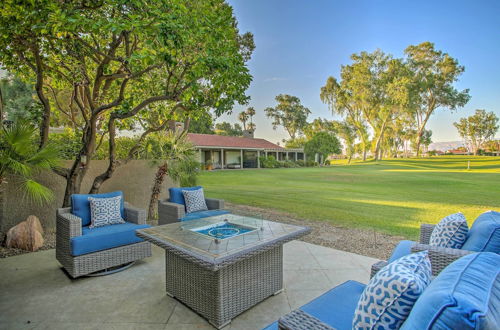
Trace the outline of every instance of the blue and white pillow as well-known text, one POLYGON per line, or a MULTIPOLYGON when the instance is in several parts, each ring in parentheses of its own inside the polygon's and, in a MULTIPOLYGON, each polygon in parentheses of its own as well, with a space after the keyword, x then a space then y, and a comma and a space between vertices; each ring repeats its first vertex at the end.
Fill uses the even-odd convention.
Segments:
POLYGON ((432 231, 429 243, 432 246, 448 248, 461 249, 466 240, 468 233, 468 227, 465 216, 460 212, 448 216, 442 219, 436 226, 432 231))
POLYGON ((90 223, 89 228, 93 228, 100 227, 108 225, 115 224, 125 223, 124 219, 121 217, 121 213, 120 209, 122 196, 115 196, 117 197, 104 198, 100 198, 88 197, 90 205, 91 225, 90 223))
POLYGON ((432 276, 431 265, 427 251, 420 252, 408 255, 397 260, 384 267, 373 277, 365 288, 361 296, 356 309, 353 320, 353 329, 397 329, 401 326, 408 316, 413 306, 420 295, 429 284, 432 276))
POLYGON ((185 200, 186 212, 189 213, 200 211, 204 211, 208 210, 208 208, 205 200, 204 193, 202 188, 195 190, 182 190, 183 195, 185 200))

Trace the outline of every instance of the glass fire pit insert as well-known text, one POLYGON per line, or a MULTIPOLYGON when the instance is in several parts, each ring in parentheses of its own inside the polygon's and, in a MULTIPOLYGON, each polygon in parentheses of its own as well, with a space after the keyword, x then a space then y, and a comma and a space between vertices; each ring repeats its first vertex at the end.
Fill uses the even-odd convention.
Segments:
POLYGON ((213 238, 217 240, 221 240, 241 235, 257 230, 259 228, 247 226, 230 222, 226 218, 226 220, 217 223, 199 227, 188 229, 195 233, 213 238))

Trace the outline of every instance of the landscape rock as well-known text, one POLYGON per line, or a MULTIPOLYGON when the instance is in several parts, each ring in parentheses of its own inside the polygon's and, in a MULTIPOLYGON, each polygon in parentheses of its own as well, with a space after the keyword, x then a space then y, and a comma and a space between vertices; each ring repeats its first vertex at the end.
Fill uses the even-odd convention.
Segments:
POLYGON ((24 221, 11 228, 7 233, 6 243, 6 247, 11 248, 16 248, 32 252, 36 251, 42 247, 44 243, 43 234, 43 228, 39 220, 36 216, 31 215, 24 221))

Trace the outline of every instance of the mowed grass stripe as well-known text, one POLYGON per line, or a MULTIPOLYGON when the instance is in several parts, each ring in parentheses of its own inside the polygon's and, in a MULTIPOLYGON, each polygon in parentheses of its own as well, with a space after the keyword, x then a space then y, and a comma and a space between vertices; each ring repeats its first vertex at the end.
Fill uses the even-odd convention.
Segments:
POLYGON ((208 196, 222 198, 234 203, 274 209, 287 212, 299 217, 317 220, 329 221, 336 225, 370 228, 391 234, 402 235, 411 239, 417 238, 420 223, 435 223, 448 214, 460 211, 464 213, 471 224, 480 213, 490 209, 500 210, 500 157, 471 157, 452 156, 420 159, 391 159, 378 162, 358 162, 345 166, 341 160, 336 165, 325 168, 264 169, 256 170, 234 170, 203 172, 200 177, 200 184, 204 186, 208 196), (467 170, 467 161, 470 161, 471 169, 467 170))

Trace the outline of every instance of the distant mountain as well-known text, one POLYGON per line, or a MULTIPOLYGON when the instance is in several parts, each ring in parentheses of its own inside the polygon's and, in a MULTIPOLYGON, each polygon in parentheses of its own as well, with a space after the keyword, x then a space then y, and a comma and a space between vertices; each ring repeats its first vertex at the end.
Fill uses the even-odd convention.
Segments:
POLYGON ((449 142, 437 142, 431 143, 428 149, 429 150, 439 150, 445 152, 449 150, 455 149, 459 147, 464 147, 465 145, 463 141, 451 141, 449 142))

